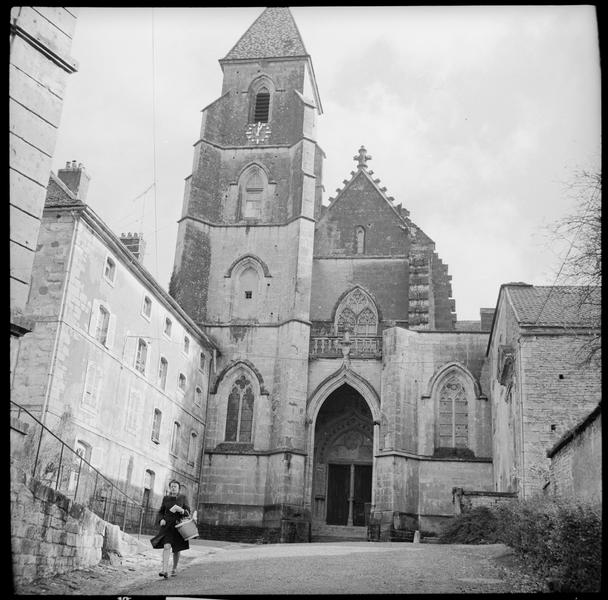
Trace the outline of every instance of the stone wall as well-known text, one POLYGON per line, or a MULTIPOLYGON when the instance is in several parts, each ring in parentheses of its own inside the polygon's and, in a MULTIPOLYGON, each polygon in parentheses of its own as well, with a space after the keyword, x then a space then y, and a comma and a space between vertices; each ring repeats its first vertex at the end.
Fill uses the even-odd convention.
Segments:
POLYGON ((51 576, 95 565, 103 558, 120 559, 120 557, 136 553, 141 548, 137 539, 120 531, 119 527, 107 523, 84 506, 74 502, 62 494, 28 476, 13 463, 11 467, 11 547, 14 585, 18 592, 19 585, 41 577, 51 576))
POLYGON ((553 495, 566 498, 574 498, 591 502, 601 502, 602 494, 602 437, 601 404, 593 412, 576 427, 568 432, 547 454, 551 461, 549 472, 549 481, 548 492, 553 495))

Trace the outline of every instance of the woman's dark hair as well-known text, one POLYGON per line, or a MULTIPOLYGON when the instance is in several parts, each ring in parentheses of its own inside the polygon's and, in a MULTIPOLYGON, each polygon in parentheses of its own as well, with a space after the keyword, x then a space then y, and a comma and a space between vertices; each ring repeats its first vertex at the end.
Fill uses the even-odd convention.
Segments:
POLYGON ((168 485, 170 488, 171 484, 176 483, 178 486, 178 488, 181 488, 181 484, 176 480, 174 479, 170 481, 168 485))

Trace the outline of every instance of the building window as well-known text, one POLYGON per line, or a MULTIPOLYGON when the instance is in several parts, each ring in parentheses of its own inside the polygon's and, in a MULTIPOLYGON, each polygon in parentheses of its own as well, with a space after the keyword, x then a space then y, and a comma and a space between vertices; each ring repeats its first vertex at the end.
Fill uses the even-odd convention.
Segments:
POLYGON ((107 256, 104 269, 104 276, 106 280, 113 284, 115 280, 116 272, 116 265, 115 261, 111 258, 107 256))
POLYGON ((82 404, 86 407, 94 411, 97 411, 101 386, 103 381, 103 373, 94 362, 89 362, 86 369, 84 388, 82 399, 82 404))
POLYGON ((109 311, 105 307, 100 305, 98 309, 97 321, 97 325, 95 333, 95 337, 98 341, 104 345, 106 345, 108 337, 108 332, 110 316, 109 311))
POLYGON ((190 344, 190 340, 188 336, 185 336, 184 339, 183 349, 184 353, 188 355, 189 354, 190 344))
POLYGON ((264 197, 265 187, 265 178, 259 168, 253 167, 245 181, 243 211, 243 217, 248 218, 257 218, 260 216, 262 201, 264 197))
POLYGON ((162 418, 162 413, 159 409, 155 409, 154 412, 152 430, 151 435, 151 439, 154 443, 158 444, 160 441, 160 433, 162 418))
POLYGON ((159 387, 164 391, 166 387, 167 376, 168 370, 168 362, 166 358, 162 357, 161 356, 159 365, 158 382, 159 387))
POLYGON ((183 373, 179 373, 178 380, 178 389, 183 392, 186 390, 186 377, 183 373))
POLYGON ((145 318, 149 320, 151 316, 152 305, 152 301, 150 297, 146 296, 144 298, 142 309, 142 314, 145 318))
POLYGON ((455 374, 447 379, 440 389, 439 399, 438 436, 438 447, 463 448, 468 446, 468 408, 465 388, 459 378, 455 374))
POLYGON ((202 352, 200 352, 199 357, 199 368, 202 372, 204 370, 205 366, 205 354, 202 352))
POLYGON ((142 396, 140 391, 135 389, 131 389, 129 395, 127 402, 125 419, 124 424, 125 430, 134 433, 137 431, 139 420, 139 415, 141 403, 141 398, 142 396))
POLYGON ((90 444, 81 440, 77 440, 75 444, 75 448, 76 455, 82 458, 88 462, 90 462, 92 452, 92 448, 90 444))
POLYGON ((142 338, 138 339, 137 351, 136 355, 135 368, 143 374, 145 374, 146 366, 147 362, 148 346, 147 342, 142 338))
POLYGON ((197 444, 197 434, 192 431, 189 442, 188 455, 188 464, 194 465, 196 460, 197 444))
POLYGON ((246 290, 245 293, 245 299, 252 299, 252 294, 254 293, 250 290, 246 290))
POLYGON ((155 473, 150 470, 146 470, 144 476, 144 478, 142 504, 143 507, 146 508, 150 505, 151 495, 153 493, 155 480, 155 473))
POLYGON ((335 326, 339 335, 349 330, 352 334, 359 336, 373 336, 377 335, 378 323, 378 317, 376 308, 374 303, 370 296, 360 288, 355 288, 341 301, 336 311, 335 326))
POLYGON ((197 406, 201 406, 202 404, 202 389, 198 386, 196 386, 195 390, 194 401, 197 406))
POLYGON ((179 422, 175 421, 173 425, 173 428, 171 442, 171 453, 177 456, 179 449, 180 426, 179 422))
POLYGON ((229 395, 227 409, 225 441, 236 441, 250 443, 252 438, 253 405, 254 401, 254 396, 251 383, 243 374, 235 382, 229 395))
POLYGON ((171 319, 167 317, 165 320, 164 333, 167 337, 171 337, 172 323, 171 319))
POLYGON ((355 227, 356 245, 356 254, 363 254, 365 250, 364 251, 365 245, 365 229, 361 226, 355 227))
POLYGON ((254 122, 268 122, 269 118, 270 99, 270 95, 269 91, 266 87, 262 87, 257 93, 255 97, 254 116, 254 122))

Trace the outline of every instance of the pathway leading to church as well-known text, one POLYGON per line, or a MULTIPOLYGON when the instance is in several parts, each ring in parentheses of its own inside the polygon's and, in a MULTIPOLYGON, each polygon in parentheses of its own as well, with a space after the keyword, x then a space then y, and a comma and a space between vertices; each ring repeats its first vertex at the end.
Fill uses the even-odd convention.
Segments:
POLYGON ((37 583, 18 592, 38 594, 137 596, 141 595, 184 596, 192 595, 210 598, 221 595, 274 594, 290 594, 499 593, 532 593, 540 591, 540 583, 521 573, 510 550, 501 544, 480 546, 400 543, 354 542, 255 545, 196 540, 185 554, 181 570, 176 577, 166 580, 159 578, 160 551, 151 551, 125 560, 121 566, 104 565, 37 583))

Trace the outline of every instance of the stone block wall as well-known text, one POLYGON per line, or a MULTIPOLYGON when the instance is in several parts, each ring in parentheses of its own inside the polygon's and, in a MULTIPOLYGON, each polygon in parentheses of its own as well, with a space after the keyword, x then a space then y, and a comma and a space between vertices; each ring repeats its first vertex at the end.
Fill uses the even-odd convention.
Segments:
POLYGON ((14 584, 17 592, 20 585, 38 578, 55 575, 98 564, 103 557, 108 558, 112 555, 120 557, 138 552, 141 548, 139 541, 121 531, 118 527, 107 523, 84 506, 73 501, 37 480, 30 478, 13 463, 11 470, 11 545, 14 584))
POLYGON ((525 497, 539 493, 548 480, 550 463, 546 455, 547 449, 554 445, 565 432, 574 427, 594 409, 601 400, 601 372, 597 368, 581 365, 579 350, 586 342, 585 337, 562 335, 549 335, 527 336, 523 339, 521 350, 522 377, 524 393, 522 414, 523 420, 523 447, 525 458, 523 477, 523 489, 525 497))
POLYGON ((602 437, 601 404, 593 412, 576 427, 567 433, 547 454, 551 461, 549 472, 549 487, 547 491, 554 496, 565 498, 573 498, 594 503, 601 502, 602 494, 602 437))

